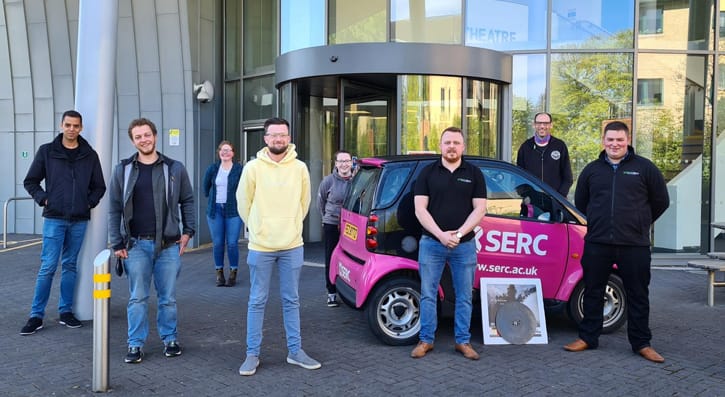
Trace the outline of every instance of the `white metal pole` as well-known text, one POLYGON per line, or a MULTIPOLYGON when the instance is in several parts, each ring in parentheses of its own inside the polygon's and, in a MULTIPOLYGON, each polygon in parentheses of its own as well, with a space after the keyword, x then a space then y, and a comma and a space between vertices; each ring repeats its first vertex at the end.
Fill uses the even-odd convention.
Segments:
POLYGON ((111 253, 110 249, 105 249, 96 256, 94 261, 93 288, 94 307, 93 320, 93 367, 92 390, 95 392, 105 392, 108 390, 109 368, 109 327, 108 323, 111 292, 110 285, 111 277, 109 260, 111 253))
MULTIPOLYGON (((98 153, 107 185, 109 184, 112 165, 112 159, 116 64, 118 0, 80 0, 79 4, 77 62, 75 81, 75 107, 83 117, 83 135, 98 153)), ((106 194, 97 207, 92 210, 91 217, 79 256, 77 268, 78 272, 74 303, 74 313, 79 320, 89 320, 93 313, 91 279, 93 272, 90 261, 96 253, 107 247, 108 235, 107 229, 108 199, 106 194)))

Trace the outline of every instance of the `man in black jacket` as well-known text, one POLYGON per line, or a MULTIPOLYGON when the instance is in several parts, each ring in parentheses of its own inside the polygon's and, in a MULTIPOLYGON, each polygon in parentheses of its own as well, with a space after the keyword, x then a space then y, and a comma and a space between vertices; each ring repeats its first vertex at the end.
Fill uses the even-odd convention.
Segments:
POLYGON ((648 287, 650 280, 650 229, 653 222, 663 214, 669 205, 669 197, 664 177, 654 164, 646 158, 636 155, 631 144, 631 135, 627 125, 621 122, 610 122, 605 128, 602 142, 604 150, 597 159, 586 166, 580 175, 575 194, 575 206, 587 215, 587 231, 582 259, 583 277, 585 288, 583 303, 583 319, 579 326, 579 339, 565 346, 565 350, 576 352, 597 347, 603 324, 604 291, 610 274, 615 264, 624 283, 627 299, 627 309, 628 337, 632 350, 651 362, 662 363, 665 359, 650 346, 649 309, 648 287))
POLYGON ((24 187, 39 206, 43 207, 44 218, 41 263, 36 282, 35 291, 29 320, 21 330, 20 335, 31 335, 43 327, 43 321, 53 279, 59 259, 62 267, 59 305, 60 323, 70 328, 78 328, 83 325, 72 313, 73 300, 76 281, 76 262, 84 237, 91 210, 99 203, 105 192, 106 188, 98 156, 85 139, 80 136, 82 129, 82 117, 77 111, 69 110, 63 114, 61 125, 62 133, 51 142, 40 147, 29 169, 24 182, 24 187), (44 180, 45 190, 40 184, 44 180))
POLYGON ((158 131, 154 123, 146 118, 137 118, 129 124, 128 135, 137 152, 114 167, 109 186, 110 198, 108 223, 109 227, 109 242, 116 257, 124 259, 125 270, 128 277, 129 297, 127 308, 128 334, 128 353, 124 359, 125 363, 134 364, 142 362, 144 354, 142 349, 149 334, 149 300, 152 280, 157 297, 156 328, 164 346, 163 354, 167 357, 177 357, 183 352, 178 342, 176 285, 181 269, 181 258, 196 230, 196 214, 194 204, 194 194, 187 171, 183 164, 160 153, 156 149, 158 131))
POLYGON ((517 165, 551 186, 563 196, 566 197, 573 183, 573 179, 568 149, 564 141, 551 135, 552 117, 549 113, 542 112, 535 114, 534 123, 535 132, 534 136, 526 140, 520 147, 517 154, 517 165))

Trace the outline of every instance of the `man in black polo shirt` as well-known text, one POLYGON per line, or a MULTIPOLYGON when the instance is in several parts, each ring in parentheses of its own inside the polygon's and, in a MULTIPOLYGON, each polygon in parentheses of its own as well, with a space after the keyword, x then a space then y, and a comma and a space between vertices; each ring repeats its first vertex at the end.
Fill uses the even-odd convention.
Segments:
POLYGON ((456 301, 454 329, 455 337, 455 350, 472 360, 476 360, 480 357, 470 344, 470 325, 472 309, 472 287, 476 261, 476 252, 473 229, 478 225, 486 211, 486 186, 481 171, 475 166, 463 160, 462 155, 465 149, 463 131, 456 127, 449 127, 443 131, 440 142, 441 160, 427 166, 421 172, 415 185, 414 198, 416 216, 424 228, 419 247, 419 271, 421 279, 421 329, 418 344, 411 353, 411 357, 420 358, 433 349, 437 320, 436 308, 439 282, 447 261, 450 266, 456 301))

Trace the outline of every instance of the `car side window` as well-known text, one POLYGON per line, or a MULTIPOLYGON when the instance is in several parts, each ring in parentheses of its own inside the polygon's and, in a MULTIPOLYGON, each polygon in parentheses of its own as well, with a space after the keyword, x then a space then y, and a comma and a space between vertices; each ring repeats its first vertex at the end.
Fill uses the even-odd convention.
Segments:
POLYGON ((386 167, 383 171, 379 185, 379 190, 377 193, 377 198, 375 208, 385 208, 391 205, 395 200, 407 182, 413 169, 413 165, 407 165, 392 167, 386 167))
POLYGON ((380 168, 361 168, 356 174, 351 183, 350 189, 343 205, 344 208, 357 214, 366 215, 370 212, 372 205, 374 193, 374 189, 376 178, 380 171, 380 168))
POLYGON ((507 170, 491 168, 481 168, 487 187, 487 214, 515 218, 531 218, 546 221, 550 220, 552 209, 552 197, 541 190, 538 186, 522 176, 507 170))

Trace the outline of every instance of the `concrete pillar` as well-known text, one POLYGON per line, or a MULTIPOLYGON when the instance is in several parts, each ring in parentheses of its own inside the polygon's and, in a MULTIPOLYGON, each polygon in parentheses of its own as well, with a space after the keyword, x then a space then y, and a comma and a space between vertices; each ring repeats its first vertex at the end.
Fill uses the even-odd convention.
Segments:
MULTIPOLYGON (((113 130, 114 116, 118 6, 118 0, 80 0, 79 7, 77 55, 75 85, 75 109, 83 115, 83 135, 96 150, 100 158, 106 184, 109 184, 112 167, 113 130)), ((108 191, 97 207, 93 209, 82 248, 78 260, 78 270, 77 285, 74 301, 74 313, 79 320, 90 320, 93 316, 93 278, 94 270, 93 261, 97 254, 107 248, 108 224, 108 191)))

